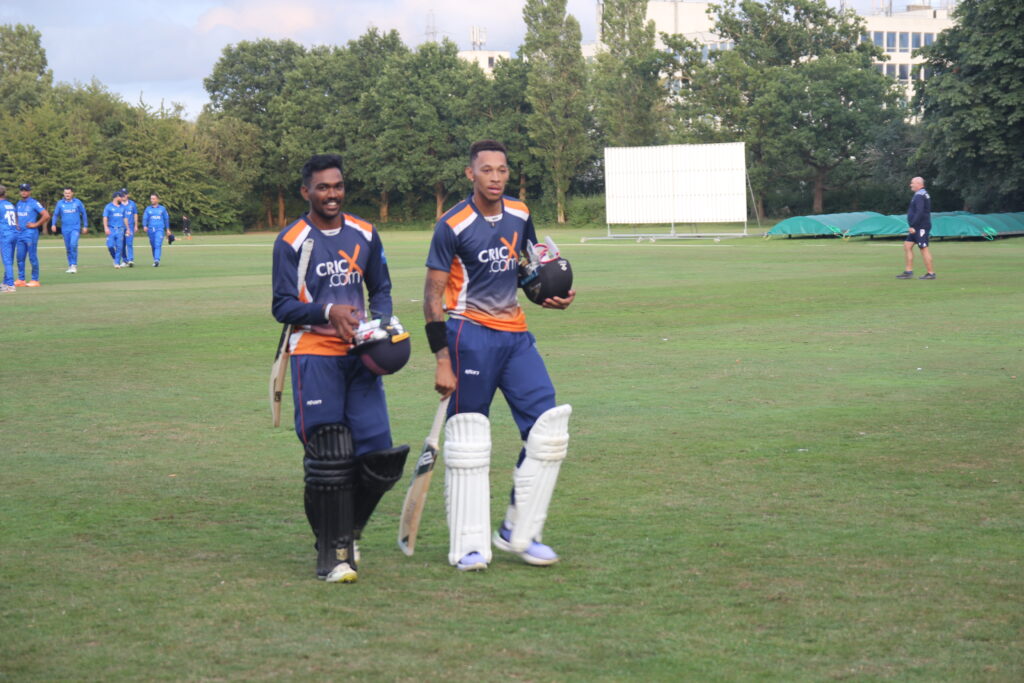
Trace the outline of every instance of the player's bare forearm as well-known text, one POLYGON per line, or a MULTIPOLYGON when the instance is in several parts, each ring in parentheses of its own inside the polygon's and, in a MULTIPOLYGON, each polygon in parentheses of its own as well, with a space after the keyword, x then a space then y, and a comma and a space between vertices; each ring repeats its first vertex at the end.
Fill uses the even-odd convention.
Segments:
POLYGON ((432 269, 428 269, 424 289, 424 298, 423 309, 426 322, 443 322, 445 318, 443 303, 443 298, 449 275, 447 272, 432 269))
MULTIPOLYGON (((424 302, 423 306, 425 321, 431 323, 444 322, 445 316, 443 305, 443 299, 448 280, 449 273, 433 269, 428 269, 424 289, 424 302)), ((448 396, 456 389, 456 378, 453 372, 448 347, 439 349, 435 353, 436 364, 435 375, 435 390, 444 397, 448 396)))
POLYGON ((453 393, 456 387, 457 380, 452 368, 451 362, 448 349, 445 348, 438 351, 435 355, 437 362, 435 372, 435 389, 442 397, 446 397, 453 393))

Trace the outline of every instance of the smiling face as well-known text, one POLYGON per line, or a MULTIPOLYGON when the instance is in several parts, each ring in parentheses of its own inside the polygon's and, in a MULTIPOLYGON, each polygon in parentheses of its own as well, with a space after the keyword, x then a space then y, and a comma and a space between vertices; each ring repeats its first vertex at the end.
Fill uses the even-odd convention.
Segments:
POLYGON ((340 226, 340 218, 342 206, 345 196, 345 181, 339 168, 333 167, 313 172, 309 182, 309 186, 303 185, 300 190, 303 198, 309 202, 310 213, 316 225, 324 230, 340 226))
POLYGON ((509 179, 509 170, 506 154, 500 151, 487 150, 479 152, 471 165, 466 170, 466 176, 472 182, 474 198, 478 203, 491 204, 499 202, 504 194, 505 188, 509 179))

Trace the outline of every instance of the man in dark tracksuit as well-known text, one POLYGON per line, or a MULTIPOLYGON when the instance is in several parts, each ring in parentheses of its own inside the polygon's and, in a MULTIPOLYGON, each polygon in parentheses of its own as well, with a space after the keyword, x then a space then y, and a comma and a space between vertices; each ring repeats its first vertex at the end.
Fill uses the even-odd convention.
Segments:
POLYGON ((905 264, 905 271, 896 277, 900 279, 910 279, 913 275, 913 248, 916 243, 920 251, 927 270, 926 274, 917 279, 932 280, 936 279, 929 244, 931 228, 930 211, 930 196, 924 188, 924 180, 920 177, 914 177, 910 182, 910 189, 914 193, 907 214, 909 232, 904 242, 905 264))

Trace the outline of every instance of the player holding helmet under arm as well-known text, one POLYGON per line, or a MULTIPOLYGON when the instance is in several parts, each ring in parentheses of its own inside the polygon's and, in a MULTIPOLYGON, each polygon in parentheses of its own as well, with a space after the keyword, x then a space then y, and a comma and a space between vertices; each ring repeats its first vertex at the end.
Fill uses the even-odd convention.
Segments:
MULTIPOLYGON (((445 444, 447 514, 450 535, 449 562, 464 571, 485 569, 492 558, 491 545, 515 554, 529 564, 541 566, 558 562, 558 555, 540 539, 561 462, 567 453, 570 405, 556 406, 554 389, 517 299, 519 256, 529 243, 538 242, 527 205, 503 194, 509 177, 507 151, 500 142, 485 140, 472 144, 466 174, 472 185, 472 194, 447 212, 436 225, 427 260, 424 307, 429 345, 436 358, 435 391, 450 398, 445 444), (513 473, 513 489, 505 518, 491 539, 489 500, 490 430, 488 415, 496 389, 502 390, 525 444, 513 473)), ((566 309, 576 296, 570 289, 565 297, 548 297, 539 302, 546 308, 566 309)))
POLYGON ((393 447, 381 373, 387 371, 361 358, 353 337, 364 338, 360 324, 368 319, 380 319, 385 344, 406 335, 392 314, 391 281, 379 234, 371 224, 341 210, 345 189, 340 156, 315 155, 303 166, 301 192, 310 210, 278 235, 273 246, 273 315, 279 322, 295 326, 288 342, 295 412, 295 431, 304 446, 305 512, 318 544, 317 577, 330 583, 356 581, 358 553, 354 544, 380 499, 401 477, 409 446, 393 447), (305 277, 300 280, 299 268, 305 243, 311 240, 305 277), (364 304, 364 285, 369 307, 364 304))

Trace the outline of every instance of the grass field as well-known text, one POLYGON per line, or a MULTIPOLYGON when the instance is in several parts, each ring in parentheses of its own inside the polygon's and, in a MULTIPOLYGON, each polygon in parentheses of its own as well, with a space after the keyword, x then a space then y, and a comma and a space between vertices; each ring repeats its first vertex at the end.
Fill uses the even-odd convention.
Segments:
MULTIPOLYGON (((0 459, 0 680, 406 680, 410 681, 825 680, 1018 681, 1024 679, 1024 429, 1021 418, 1024 363, 1024 239, 934 244, 938 281, 897 281, 903 247, 896 241, 770 240, 578 243, 596 232, 551 231, 574 267, 579 298, 568 312, 527 310, 561 399, 574 405, 571 443, 544 537, 565 559, 553 568, 530 568, 500 554, 485 574, 461 575, 447 565, 442 476, 435 477, 415 557, 404 557, 394 543, 405 479, 385 498, 365 536, 359 583, 327 586, 315 580, 312 542, 301 507, 301 451, 292 430, 271 428, 265 382, 279 331, 270 314, 270 235, 204 236, 166 248, 161 268, 148 267, 148 244, 138 239, 141 268, 113 270, 99 240, 84 240, 79 275, 64 275, 63 249, 54 238, 42 241, 43 287, 0 296, 0 459)), ((414 332, 414 360, 387 383, 395 439, 418 450, 433 415, 432 364, 418 321, 428 232, 385 233, 398 314, 414 332)), ((493 512, 501 515, 518 442, 508 411, 498 397, 494 412, 493 512)))

